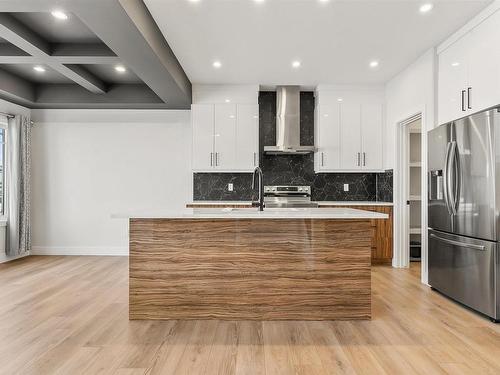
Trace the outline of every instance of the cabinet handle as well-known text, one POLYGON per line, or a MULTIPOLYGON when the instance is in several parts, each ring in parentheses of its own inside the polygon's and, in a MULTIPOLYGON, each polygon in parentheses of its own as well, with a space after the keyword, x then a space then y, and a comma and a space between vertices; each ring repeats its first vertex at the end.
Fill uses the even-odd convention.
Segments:
POLYGON ((213 152, 211 152, 210 155, 210 165, 212 168, 213 164, 213 152))
POLYGON ((465 104, 465 98, 466 90, 462 90, 461 93, 461 97, 462 111, 464 112, 466 111, 465 104))
POLYGON ((366 154, 367 153, 363 152, 363 166, 366 166, 366 154))
POLYGON ((256 165, 256 152, 254 152, 253 155, 253 164, 255 168, 256 165))
POLYGON ((321 156, 321 166, 324 166, 324 154, 322 151, 321 156))
POLYGON ((217 153, 219 152, 215 153, 215 165, 218 166, 219 166, 219 153, 217 153))
POLYGON ((472 101, 471 102, 471 97, 472 87, 468 87, 467 90, 467 105, 468 109, 472 109, 471 103, 472 101))
POLYGON ((357 166, 360 166, 361 162, 360 161, 360 157, 361 155, 358 151, 357 156, 357 166))

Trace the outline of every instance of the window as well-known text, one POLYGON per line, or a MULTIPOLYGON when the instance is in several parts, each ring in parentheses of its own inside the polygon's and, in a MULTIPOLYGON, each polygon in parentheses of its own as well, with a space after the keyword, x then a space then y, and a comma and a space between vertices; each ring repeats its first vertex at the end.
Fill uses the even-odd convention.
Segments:
POLYGON ((6 150, 6 136, 7 122, 7 118, 3 116, 0 116, 0 216, 5 215, 5 184, 6 150))

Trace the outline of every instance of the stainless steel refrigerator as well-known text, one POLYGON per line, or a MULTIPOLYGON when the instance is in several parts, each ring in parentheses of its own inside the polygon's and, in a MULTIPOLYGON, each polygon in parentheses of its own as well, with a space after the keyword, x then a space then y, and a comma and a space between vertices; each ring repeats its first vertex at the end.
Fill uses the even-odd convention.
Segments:
POLYGON ((500 116, 499 109, 493 109, 439 126, 428 133, 429 194, 428 209, 429 234, 429 284, 435 289, 457 301, 488 316, 495 321, 500 320, 500 225, 499 221, 500 205, 500 116))

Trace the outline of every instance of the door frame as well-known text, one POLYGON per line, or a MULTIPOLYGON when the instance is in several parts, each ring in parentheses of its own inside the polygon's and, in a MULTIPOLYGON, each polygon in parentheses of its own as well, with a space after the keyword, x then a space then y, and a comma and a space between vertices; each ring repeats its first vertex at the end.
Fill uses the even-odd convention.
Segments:
POLYGON ((396 123, 396 160, 394 174, 394 251, 392 266, 396 268, 408 268, 410 264, 410 250, 408 245, 409 237, 409 208, 407 204, 409 187, 408 182, 409 181, 407 168, 409 157, 409 132, 405 126, 420 118, 422 123, 421 130, 421 224, 422 231, 421 236, 421 282, 428 285, 428 261, 427 214, 427 134, 429 122, 426 116, 425 108, 419 108, 396 123))

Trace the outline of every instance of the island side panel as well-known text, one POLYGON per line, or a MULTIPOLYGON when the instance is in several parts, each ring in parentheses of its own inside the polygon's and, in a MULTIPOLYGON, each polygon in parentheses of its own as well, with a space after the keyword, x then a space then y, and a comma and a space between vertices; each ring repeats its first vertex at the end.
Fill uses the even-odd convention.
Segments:
POLYGON ((350 320, 371 318, 371 285, 370 264, 372 228, 369 220, 304 219, 130 219, 130 258, 129 313, 130 319, 213 319, 278 320, 350 320))

